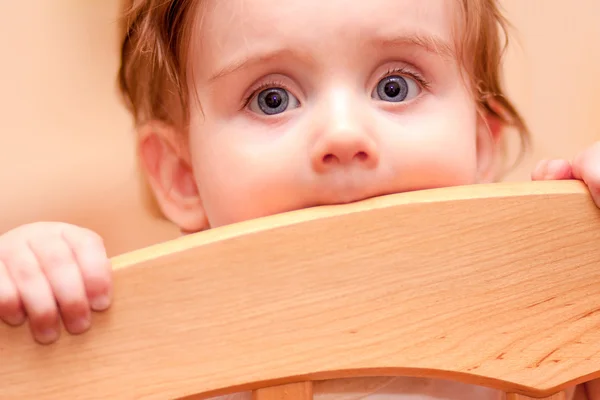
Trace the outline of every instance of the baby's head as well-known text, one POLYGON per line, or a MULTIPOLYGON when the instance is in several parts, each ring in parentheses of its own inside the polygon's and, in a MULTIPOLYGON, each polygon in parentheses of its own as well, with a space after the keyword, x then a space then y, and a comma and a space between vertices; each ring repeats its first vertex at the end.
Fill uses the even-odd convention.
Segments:
POLYGON ((506 24, 494 0, 288 0, 276 3, 264 0, 129 0, 120 76, 121 88, 135 117, 142 165, 155 198, 163 214, 183 230, 189 232, 306 207, 355 201, 375 196, 405 191, 494 181, 499 171, 505 128, 512 127, 525 139, 526 126, 499 84, 506 24))

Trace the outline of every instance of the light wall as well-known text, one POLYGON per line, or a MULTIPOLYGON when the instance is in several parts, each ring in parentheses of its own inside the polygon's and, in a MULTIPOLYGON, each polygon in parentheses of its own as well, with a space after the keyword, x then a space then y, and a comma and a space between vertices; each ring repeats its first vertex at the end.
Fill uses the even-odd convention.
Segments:
POLYGON ((104 236, 110 255, 176 236, 176 232, 171 226, 148 217, 141 201, 131 122, 117 95, 115 74, 118 67, 117 0, 33 0, 25 2, 0 1, 1 47, 8 61, 0 63, 0 74, 3 78, 4 96, 0 97, 4 131, 0 136, 0 183, 0 232, 23 223, 40 220, 54 220, 75 223, 94 229, 104 236))
MULTIPOLYGON (((110 255, 116 254, 176 236, 178 232, 167 223, 151 218, 144 209, 136 167, 131 122, 118 98, 114 79, 118 61, 117 14, 118 0, 31 0, 26 2, 0 1, 0 43, 4 57, 0 67, 3 95, 0 99, 3 131, 0 135, 0 233, 23 223, 39 220, 57 220, 83 225, 104 235, 110 255)), ((571 6, 560 0, 503 0, 509 17, 516 27, 519 43, 514 41, 507 58, 506 77, 510 93, 525 115, 534 133, 534 153, 507 179, 512 180, 527 179, 534 161, 546 157, 572 157, 576 152, 600 137, 600 34, 600 2, 596 0, 574 0, 571 6)))
POLYGON ((530 157, 507 179, 512 180, 527 179, 536 161, 541 159, 554 157, 571 158, 579 151, 600 139, 600 41, 600 0, 575 0, 569 3, 561 0, 503 0, 502 3, 514 28, 515 37, 508 52, 505 67, 506 80, 509 91, 523 113, 533 133, 534 146, 530 157))

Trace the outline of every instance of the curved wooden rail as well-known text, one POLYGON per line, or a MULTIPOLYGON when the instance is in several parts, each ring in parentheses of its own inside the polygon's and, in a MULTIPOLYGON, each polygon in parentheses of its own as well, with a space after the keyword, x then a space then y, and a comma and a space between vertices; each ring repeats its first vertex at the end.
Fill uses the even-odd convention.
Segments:
POLYGON ((202 397, 310 380, 360 376, 403 375, 442 377, 532 396, 549 396, 567 386, 600 376, 600 214, 582 183, 567 181, 457 187, 387 196, 353 204, 296 211, 200 233, 115 258, 115 302, 111 310, 95 316, 92 331, 80 336, 63 335, 54 346, 34 345, 26 328, 0 327, 0 398, 129 399, 165 399, 196 395, 202 397))

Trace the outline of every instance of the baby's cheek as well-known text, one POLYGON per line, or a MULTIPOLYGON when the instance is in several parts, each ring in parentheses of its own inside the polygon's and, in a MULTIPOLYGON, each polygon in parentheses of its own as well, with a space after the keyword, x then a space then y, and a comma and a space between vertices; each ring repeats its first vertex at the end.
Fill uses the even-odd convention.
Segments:
POLYGON ((196 176, 200 194, 211 227, 215 227, 243 221, 286 211, 298 207, 294 203, 296 187, 294 179, 296 173, 292 168, 295 164, 291 160, 286 163, 282 159, 278 161, 268 154, 258 152, 254 154, 234 152, 222 153, 216 157, 206 157, 199 165, 196 176))
POLYGON ((443 114, 418 121, 411 125, 404 125, 399 135, 394 137, 382 147, 385 157, 381 158, 391 165, 395 177, 403 180, 407 190, 459 185, 473 183, 476 177, 477 163, 477 151, 475 129, 468 124, 462 124, 460 120, 445 118, 443 114))

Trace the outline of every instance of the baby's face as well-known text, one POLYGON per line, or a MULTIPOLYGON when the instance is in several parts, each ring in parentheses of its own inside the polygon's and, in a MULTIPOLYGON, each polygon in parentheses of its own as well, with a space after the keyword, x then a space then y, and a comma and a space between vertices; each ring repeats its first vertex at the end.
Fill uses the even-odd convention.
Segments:
POLYGON ((193 75, 192 90, 197 92, 201 106, 191 105, 190 149, 195 178, 205 211, 212 227, 287 211, 319 205, 344 203, 381 195, 413 190, 476 183, 489 146, 481 145, 485 139, 474 102, 454 56, 454 3, 446 0, 288 0, 276 3, 266 0, 205 0, 190 53, 193 75))

